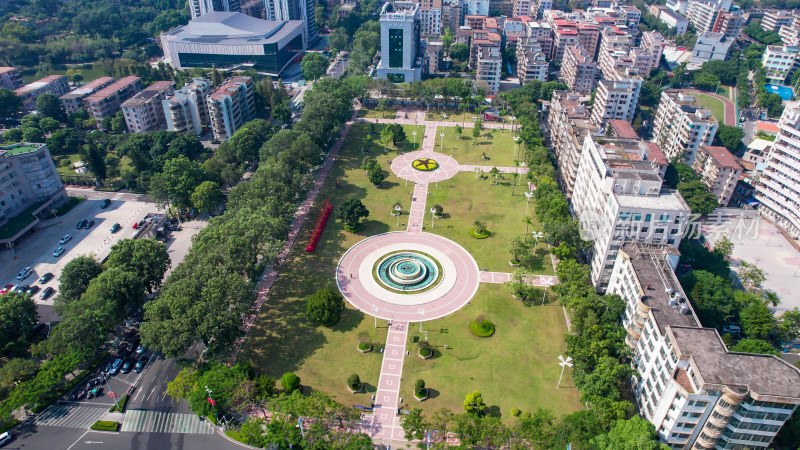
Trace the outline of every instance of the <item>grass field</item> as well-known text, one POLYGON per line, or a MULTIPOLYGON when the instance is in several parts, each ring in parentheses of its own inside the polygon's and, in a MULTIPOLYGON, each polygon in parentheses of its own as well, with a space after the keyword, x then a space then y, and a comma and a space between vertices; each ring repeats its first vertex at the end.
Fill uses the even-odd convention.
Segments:
MULTIPOLYGON (((87 83, 101 77, 106 76, 103 70, 96 68, 84 69, 82 64, 77 66, 79 71, 83 78, 82 83, 87 83)), ((66 69, 58 70, 55 69, 47 71, 47 73, 38 77, 36 76, 37 72, 34 70, 22 72, 22 78, 25 83, 29 83, 48 75, 64 75, 67 71, 66 69)))
MULTIPOLYGON (((401 395, 407 408, 418 407, 428 412, 444 408, 457 412, 461 412, 465 393, 480 390, 491 415, 501 415, 504 420, 511 420, 510 409, 515 407, 523 411, 532 411, 538 407, 549 409, 559 415, 582 409, 569 371, 565 372, 560 389, 556 389, 560 370, 557 358, 566 348, 563 336, 567 331, 561 306, 525 306, 510 295, 504 286, 482 284, 473 300, 458 312, 439 320, 423 323, 423 330, 427 330, 428 341, 435 349, 434 357, 425 361, 418 357, 416 345, 410 343, 407 348, 411 353, 404 361, 401 395), (496 332, 491 338, 478 338, 469 331, 469 323, 481 315, 495 324, 496 332), (429 389, 430 399, 418 403, 413 396, 413 386, 417 379, 423 379, 429 389)), ((425 339, 425 333, 419 333, 419 324, 412 324, 410 340, 425 339)))
POLYGON ((697 101, 705 108, 710 110, 713 116, 717 118, 720 123, 725 124, 725 106, 723 102, 717 99, 707 95, 697 93, 693 93, 697 101))
POLYGON ((387 119, 394 119, 397 114, 398 109, 387 109, 384 111, 380 111, 373 109, 361 108, 358 113, 358 117, 370 118, 387 119))
POLYGON ((461 164, 485 165, 503 167, 515 166, 515 144, 510 130, 496 130, 482 129, 481 136, 476 139, 472 137, 472 128, 464 128, 461 134, 456 133, 456 127, 437 128, 436 151, 440 151, 441 145, 441 138, 439 134, 444 131, 444 144, 442 149, 443 153, 451 155, 461 164), (488 160, 482 158, 485 153, 488 160))
MULTIPOLYGON (((463 246, 475 259, 479 267, 492 271, 511 272, 514 268, 507 263, 511 256, 506 250, 506 243, 511 236, 524 234, 526 230, 524 219, 526 197, 522 194, 527 190, 523 180, 518 180, 519 185, 515 189, 515 196, 511 196, 511 174, 504 174, 505 179, 499 179, 496 186, 491 184, 491 178, 478 181, 473 173, 461 172, 453 178, 439 183, 429 185, 429 195, 426 207, 429 208, 436 204, 443 206, 445 217, 441 219, 434 219, 434 227, 430 229, 430 214, 424 222, 425 230, 448 238, 463 246), (484 221, 492 235, 485 239, 477 239, 468 234, 476 220, 484 221)), ((531 269, 535 272, 542 274, 554 274, 546 245, 540 241, 537 251, 536 266, 531 269)), ((541 227, 534 219, 534 226, 527 231, 541 231, 541 227)), ((534 201, 531 201, 527 215, 533 216, 534 201)))

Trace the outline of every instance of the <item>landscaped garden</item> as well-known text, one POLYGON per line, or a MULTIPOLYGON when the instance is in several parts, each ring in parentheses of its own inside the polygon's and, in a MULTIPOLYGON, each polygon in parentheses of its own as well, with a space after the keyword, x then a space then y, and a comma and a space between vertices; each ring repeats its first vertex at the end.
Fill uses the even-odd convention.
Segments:
POLYGON ((479 138, 473 137, 473 128, 463 128, 459 134, 458 127, 439 127, 437 131, 435 151, 444 153, 452 156, 462 165, 467 164, 506 167, 515 167, 515 160, 523 161, 524 149, 521 142, 515 159, 515 144, 510 129, 503 130, 499 129, 481 129, 479 138), (441 132, 445 133, 443 147, 441 143, 441 132))
POLYGON ((404 399, 404 409, 420 408, 429 413, 445 408, 455 412, 463 411, 464 394, 477 390, 481 392, 490 415, 502 414, 503 420, 512 420, 511 409, 516 408, 524 412, 541 407, 560 415, 582 409, 569 372, 565 372, 560 389, 555 388, 561 371, 557 357, 565 351, 564 335, 567 331, 562 308, 556 304, 527 306, 512 297, 505 286, 482 284, 472 301, 456 313, 442 319, 423 323, 423 332, 419 333, 419 324, 411 324, 409 349, 412 356, 405 358, 400 396, 404 399), (481 324, 484 320, 491 322, 493 333, 488 337, 480 337, 472 331, 471 322, 481 324), (429 399, 422 402, 414 401, 415 380, 424 379, 429 399), (425 342, 425 336, 434 356, 426 360, 416 356, 420 342, 425 342))
POLYGON ((711 111, 712 114, 720 123, 725 124, 725 106, 723 102, 715 98, 708 95, 697 93, 692 93, 697 101, 705 108, 711 111))

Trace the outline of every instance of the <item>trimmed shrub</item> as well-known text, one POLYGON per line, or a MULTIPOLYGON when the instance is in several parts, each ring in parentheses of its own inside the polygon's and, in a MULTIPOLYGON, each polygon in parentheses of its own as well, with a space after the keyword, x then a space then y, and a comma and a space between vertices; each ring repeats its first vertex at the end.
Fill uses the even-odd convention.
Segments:
POLYGON ((426 389, 425 384, 424 380, 420 379, 415 382, 415 393, 416 397, 421 398, 423 398, 427 396, 427 387, 426 389))
POLYGON ((517 417, 521 414, 521 412, 518 408, 514 407, 515 408, 511 408, 510 412, 512 416, 517 417))
POLYGON ((433 353, 433 349, 431 345, 426 341, 420 341, 419 344, 419 355, 425 358, 430 357, 433 353))
POLYGON ((113 412, 117 411, 121 412, 125 412, 125 411, 129 397, 127 393, 117 400, 117 404, 116 404, 109 409, 109 412, 113 412), (119 406, 116 405, 118 404, 119 406))
POLYGON ((290 372, 286 372, 281 379, 281 384, 288 395, 297 390, 300 388, 301 379, 296 375, 290 372))
POLYGON ((361 386, 360 376, 356 374, 352 374, 352 375, 348 377, 347 382, 348 386, 351 390, 356 391, 360 390, 361 386))
POLYGON ((470 322, 470 331, 475 335, 479 337, 489 337, 493 335, 495 331, 495 327, 493 323, 485 319, 482 320, 480 319, 470 322))
POLYGON ((526 420, 531 418, 531 413, 528 411, 525 412, 520 415, 522 416, 518 416, 523 420, 526 420))
POLYGON ((93 430, 102 431, 108 431, 117 432, 121 426, 120 422, 110 421, 105 421, 99 420, 89 427, 93 430))
POLYGON ((340 293, 329 288, 322 288, 307 298, 306 303, 306 311, 308 316, 315 322, 321 325, 330 326, 338 322, 345 307, 344 299, 340 293))
POLYGON ((479 234, 473 229, 470 230, 470 234, 473 238, 480 239, 485 239, 489 237, 490 233, 486 230, 484 230, 484 234, 479 234))

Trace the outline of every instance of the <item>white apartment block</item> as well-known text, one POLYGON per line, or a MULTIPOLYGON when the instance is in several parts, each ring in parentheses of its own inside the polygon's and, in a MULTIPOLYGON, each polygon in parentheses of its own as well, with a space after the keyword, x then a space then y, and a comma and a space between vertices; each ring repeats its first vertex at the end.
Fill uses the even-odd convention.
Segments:
POLYGON ((202 78, 194 78, 191 82, 161 102, 165 117, 167 130, 179 132, 191 132, 197 135, 202 135, 204 127, 209 126, 208 106, 206 100, 211 91, 212 84, 209 80, 202 78))
POLYGON ((441 36, 445 33, 442 27, 442 0, 421 0, 417 3, 421 4, 419 14, 421 29, 421 35, 426 37, 431 36, 441 36))
POLYGON ((549 67, 549 63, 539 44, 535 40, 529 41, 530 38, 522 38, 518 44, 516 52, 517 60, 517 70, 519 78, 521 84, 526 84, 534 80, 547 81, 549 67))
POLYGON ((396 83, 420 81, 422 77, 422 70, 424 55, 422 51, 420 38, 421 30, 419 15, 419 5, 411 2, 388 2, 383 5, 380 16, 381 38, 381 57, 377 69, 377 78, 387 78, 396 83))
POLYGON ((687 12, 689 0, 667 0, 665 6, 672 11, 685 16, 687 12))
POLYGON ((119 110, 122 103, 137 93, 142 89, 142 85, 141 78, 134 76, 126 76, 84 98, 83 103, 89 113, 96 121, 98 127, 102 127, 102 121, 107 117, 112 117, 119 110))
POLYGON ((719 14, 731 11, 732 0, 690 0, 686 12, 686 16, 694 25, 698 33, 704 32, 719 31, 714 29, 717 24, 717 19, 719 14))
POLYGON ((226 141, 245 123, 255 117, 254 85, 251 77, 232 77, 214 92, 207 97, 209 117, 216 140, 226 141))
POLYGON ((530 8, 530 16, 536 20, 542 20, 544 11, 553 9, 553 0, 532 0, 530 8))
POLYGON ((765 49, 762 59, 762 64, 766 72, 766 79, 770 82, 779 84, 783 84, 794 69, 798 59, 798 54, 800 47, 783 45, 783 46, 770 45, 765 49))
POLYGON ((603 130, 599 127, 592 125, 589 119, 588 97, 575 92, 563 91, 555 91, 553 94, 547 119, 547 129, 551 145, 558 161, 559 180, 562 188, 568 198, 572 196, 584 141, 587 135, 593 138, 603 137, 603 130))
POLYGON ((587 95, 591 94, 595 87, 597 70, 597 66, 588 53, 580 46, 575 47, 568 47, 564 54, 562 61, 562 67, 560 73, 561 81, 567 84, 571 91, 575 91, 587 95))
POLYGON ((642 33, 640 48, 646 52, 650 57, 651 67, 645 71, 640 70, 640 73, 645 75, 649 74, 651 70, 658 67, 666 45, 664 37, 657 31, 649 31, 642 33))
POLYGON ((475 86, 479 89, 483 89, 489 95, 496 95, 499 91, 502 59, 499 47, 489 46, 478 48, 476 68, 476 77, 475 86))
POLYGON ((591 281, 599 292, 606 291, 618 251, 623 243, 639 240, 677 247, 688 224, 691 210, 678 192, 662 188, 661 168, 659 163, 650 160, 650 146, 640 139, 614 138, 593 139, 587 136, 584 141, 571 202, 574 215, 580 219, 581 225, 588 238, 594 241, 591 265, 591 281))
POLYGON ((61 96, 60 100, 68 115, 77 111, 84 106, 83 99, 114 82, 114 77, 100 77, 100 78, 81 86, 61 96))
POLYGON ((798 21, 788 26, 785 25, 780 27, 778 33, 781 38, 782 43, 789 46, 800 46, 800 21, 798 21))
POLYGON ((236 12, 240 10, 240 4, 239 0, 189 0, 189 6, 191 18, 196 18, 214 11, 219 11, 236 12))
POLYGON ((489 0, 464 0, 462 4, 465 10, 465 15, 474 15, 489 16, 490 2, 489 0))
POLYGON ((24 85, 21 74, 18 69, 12 67, 4 66, 0 68, 0 87, 10 90, 14 90, 24 85))
POLYGON ((163 100, 174 92, 174 83, 171 81, 157 81, 121 104, 121 109, 129 132, 134 133, 145 133, 158 130, 166 129, 166 123, 164 111, 162 105, 163 100))
POLYGON ((716 329, 702 328, 674 272, 679 254, 673 247, 633 242, 623 245, 616 257, 607 292, 620 295, 627 305, 621 320, 627 331, 626 343, 633 351, 632 365, 637 373, 632 379, 633 393, 641 415, 654 425, 661 441, 675 449, 766 449, 800 402, 800 371, 777 356, 729 352, 716 329))
POLYGON ((531 0, 513 0, 513 17, 527 16, 531 16, 531 0))
POLYGON ((718 123, 709 110, 703 109, 691 94, 685 92, 663 91, 661 97, 653 124, 653 140, 663 151, 669 160, 678 157, 691 166, 694 162, 695 156, 700 146, 705 145, 711 145, 718 127, 718 123))
POLYGON ((696 155, 695 160, 692 166, 696 174, 698 174, 709 189, 717 198, 720 206, 726 207, 729 203, 737 183, 739 181, 743 168, 739 163, 737 158, 724 147, 716 146, 701 146, 696 155))
POLYGON ((35 107, 36 101, 40 95, 47 93, 55 95, 59 97, 67 92, 69 89, 66 76, 62 75, 50 75, 43 78, 13 90, 22 102, 23 110, 28 111, 32 111, 35 107))
POLYGON ((549 61, 552 57, 554 42, 554 38, 552 29, 549 24, 542 22, 533 22, 526 22, 526 37, 530 39, 535 39, 537 44, 541 46, 543 52, 549 61))
POLYGON ((800 103, 795 101, 787 104, 779 122, 779 131, 772 148, 767 157, 765 170, 759 179, 756 188, 756 198, 760 203, 759 212, 764 216, 773 221, 795 239, 800 239, 800 103))
POLYGON ((780 10, 775 11, 767 11, 762 18, 760 25, 765 31, 776 32, 783 26, 790 26, 793 24, 795 16, 790 11, 780 10))
POLYGON ((609 120, 624 120, 630 123, 633 120, 643 79, 639 77, 621 79, 616 81, 606 80, 602 80, 598 83, 591 118, 592 123, 604 128, 609 120))

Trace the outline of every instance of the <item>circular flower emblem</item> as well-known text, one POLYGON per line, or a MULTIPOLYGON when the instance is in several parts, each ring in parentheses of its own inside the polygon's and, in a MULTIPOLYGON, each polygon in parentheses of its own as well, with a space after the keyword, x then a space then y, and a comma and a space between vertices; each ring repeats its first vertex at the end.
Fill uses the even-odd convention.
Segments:
POLYGON ((435 160, 428 158, 420 158, 412 161, 412 167, 417 170, 422 171, 432 171, 438 168, 439 164, 435 160))

